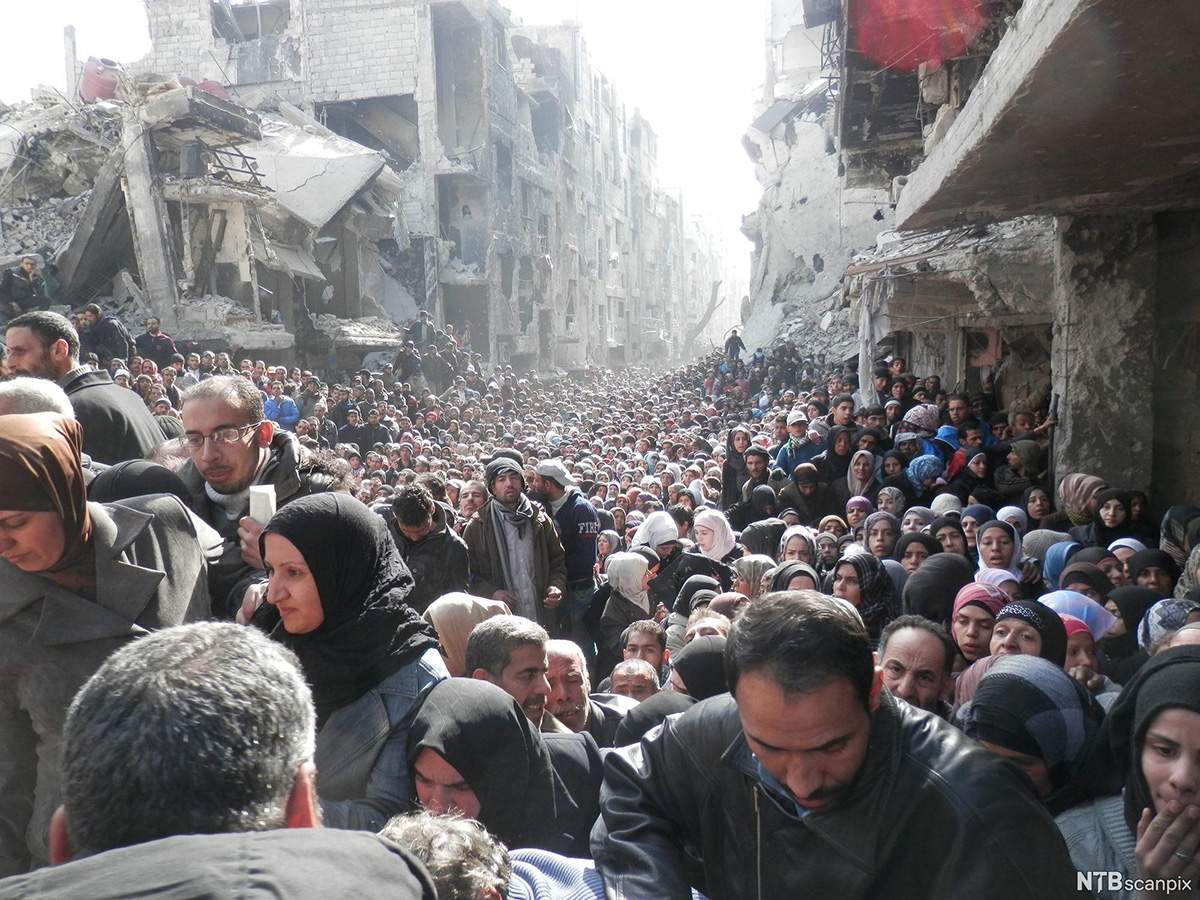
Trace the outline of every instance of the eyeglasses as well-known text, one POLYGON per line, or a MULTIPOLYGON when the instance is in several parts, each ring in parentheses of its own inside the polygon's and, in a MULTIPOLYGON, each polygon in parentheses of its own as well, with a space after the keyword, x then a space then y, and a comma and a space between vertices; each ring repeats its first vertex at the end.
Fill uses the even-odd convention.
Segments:
POLYGON ((262 425, 262 421, 241 427, 229 427, 217 429, 211 435, 189 434, 184 436, 183 443, 190 450, 198 450, 202 448, 206 440, 211 440, 214 445, 227 445, 237 443, 248 433, 262 425))

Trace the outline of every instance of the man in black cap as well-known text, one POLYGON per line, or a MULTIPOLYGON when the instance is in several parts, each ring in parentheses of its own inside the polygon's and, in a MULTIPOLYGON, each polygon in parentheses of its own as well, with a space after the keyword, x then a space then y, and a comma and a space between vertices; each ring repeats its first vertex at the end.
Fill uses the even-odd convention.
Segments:
POLYGON ((742 502, 749 502, 751 494, 756 486, 768 484, 769 478, 770 455, 767 450, 757 445, 752 445, 744 452, 744 456, 748 478, 742 488, 742 502))
POLYGON ((471 517, 464 531, 472 576, 469 590, 474 594, 502 601, 515 613, 538 622, 554 637, 562 634, 560 605, 567 579, 564 551, 552 519, 543 509, 534 506, 524 492, 526 486, 523 469, 518 461, 507 455, 497 455, 486 466, 484 478, 491 498, 471 517))

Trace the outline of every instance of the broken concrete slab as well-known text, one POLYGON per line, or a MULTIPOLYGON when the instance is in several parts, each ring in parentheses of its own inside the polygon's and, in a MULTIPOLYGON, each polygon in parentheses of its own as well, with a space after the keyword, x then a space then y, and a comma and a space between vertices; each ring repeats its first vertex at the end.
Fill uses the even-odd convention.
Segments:
POLYGON ((156 140, 165 146, 180 147, 186 144, 199 142, 212 147, 235 145, 260 138, 262 134, 257 115, 236 103, 220 99, 194 86, 186 86, 156 94, 148 98, 144 104, 134 107, 141 122, 154 131, 156 140))
POLYGON ((240 150, 255 160, 263 181, 275 194, 277 201, 294 216, 314 228, 321 228, 337 215, 355 195, 364 189, 386 164, 382 154, 344 138, 314 134, 281 124, 268 122, 263 125, 263 139, 243 144, 240 150))

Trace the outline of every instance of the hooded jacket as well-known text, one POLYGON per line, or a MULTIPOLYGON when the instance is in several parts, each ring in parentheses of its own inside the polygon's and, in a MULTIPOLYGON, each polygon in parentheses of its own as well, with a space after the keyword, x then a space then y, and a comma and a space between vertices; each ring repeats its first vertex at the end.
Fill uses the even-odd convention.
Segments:
POLYGON ((931 900, 974 896, 1058 899, 1075 895, 1076 873, 1055 824, 1026 781, 1011 766, 935 716, 897 701, 885 689, 873 714, 866 756, 844 803, 800 817, 792 800, 766 781, 744 737, 735 700, 724 694, 696 705, 637 744, 607 754, 601 818, 592 834, 592 852, 613 900, 676 900, 695 887, 713 900, 758 900, 794 896, 931 900))

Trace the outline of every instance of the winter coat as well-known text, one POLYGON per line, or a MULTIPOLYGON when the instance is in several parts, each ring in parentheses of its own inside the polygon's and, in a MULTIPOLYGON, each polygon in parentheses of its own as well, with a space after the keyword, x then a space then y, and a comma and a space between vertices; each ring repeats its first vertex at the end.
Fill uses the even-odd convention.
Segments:
POLYGON ((50 820, 59 803, 59 766, 62 731, 68 706, 78 690, 112 652, 145 632, 208 618, 211 613, 205 559, 217 551, 219 537, 191 516, 176 497, 156 494, 111 504, 89 503, 96 562, 95 599, 76 593, 0 559, 0 871, 0 875, 12 875, 48 863, 47 837, 50 820))
POLYGON ((938 717, 897 700, 885 689, 873 714, 867 755, 845 798, 834 807, 800 816, 793 801, 770 782, 749 749, 734 698, 724 694, 701 702, 637 744, 611 751, 606 757, 602 816, 592 834, 592 851, 612 900, 673 900, 688 896, 689 884, 714 900, 803 896, 839 898, 911 898, 1014 897, 1053 900, 1075 895, 1075 871, 1055 824, 1028 783, 1009 763, 976 744, 938 717), (953 835, 948 839, 918 839, 922 836, 953 835))
POLYGON ((388 898, 392 900, 435 900, 435 889, 424 867, 398 846, 374 834, 306 828, 287 829, 208 835, 182 835, 109 851, 0 882, 0 900, 75 900, 123 900, 134 897, 162 900, 274 900, 278 898, 388 898))
MULTIPOLYGON (((561 630, 561 607, 547 610, 540 602, 552 585, 565 592, 567 579, 564 552, 552 519, 543 509, 534 504, 533 537, 534 583, 537 602, 538 622, 551 633, 551 637, 559 637, 561 630)), ((497 540, 491 509, 494 499, 489 499, 471 518, 463 532, 463 538, 467 546, 471 579, 469 589, 473 595, 490 598, 498 590, 509 589, 504 578, 500 546, 497 540)))
POLYGON ((172 338, 164 333, 152 334, 147 331, 138 335, 133 339, 138 355, 153 360, 160 370, 171 364, 172 357, 178 352, 172 338))
POLYGON ((71 402, 77 419, 83 427, 83 450, 97 462, 112 465, 131 460, 146 458, 165 437, 141 398, 134 392, 115 384, 107 371, 93 371, 81 367, 73 370, 60 383, 71 402))
POLYGON ((358 699, 333 711, 316 737, 317 790, 320 800, 324 827, 378 832, 392 816, 403 812, 413 793, 407 757, 408 729, 422 701, 436 683, 450 677, 437 648, 429 648, 421 658, 400 668, 358 699))
POLYGON ((399 529, 394 511, 389 504, 375 509, 386 521, 391 534, 416 582, 405 602, 419 613, 423 613, 433 601, 448 593, 466 591, 469 580, 469 568, 467 546, 464 540, 448 526, 453 520, 453 513, 443 504, 435 503, 433 527, 427 535, 416 543, 411 542, 399 529))
POLYGON ((565 502, 552 517, 563 546, 568 583, 573 589, 586 588, 592 581, 592 575, 597 556, 597 540, 599 533, 599 518, 596 510, 577 488, 568 488, 568 496, 565 502))
MULTIPOLYGON (((218 619, 233 620, 239 610, 247 586, 266 581, 265 573, 246 564, 242 557, 238 526, 239 519, 249 515, 249 499, 237 516, 229 520, 222 509, 208 498, 203 478, 190 460, 177 472, 188 491, 188 507, 223 537, 222 551, 219 560, 209 567, 209 578, 213 601, 213 616, 218 619)), ((310 477, 310 456, 291 432, 275 432, 270 448, 270 457, 256 484, 274 484, 276 493, 276 503, 279 508, 291 500, 312 493, 310 477)))
POLYGON ((293 431, 300 417, 300 412, 293 399, 285 394, 281 394, 278 399, 271 397, 264 400, 264 417, 288 431, 293 431))

